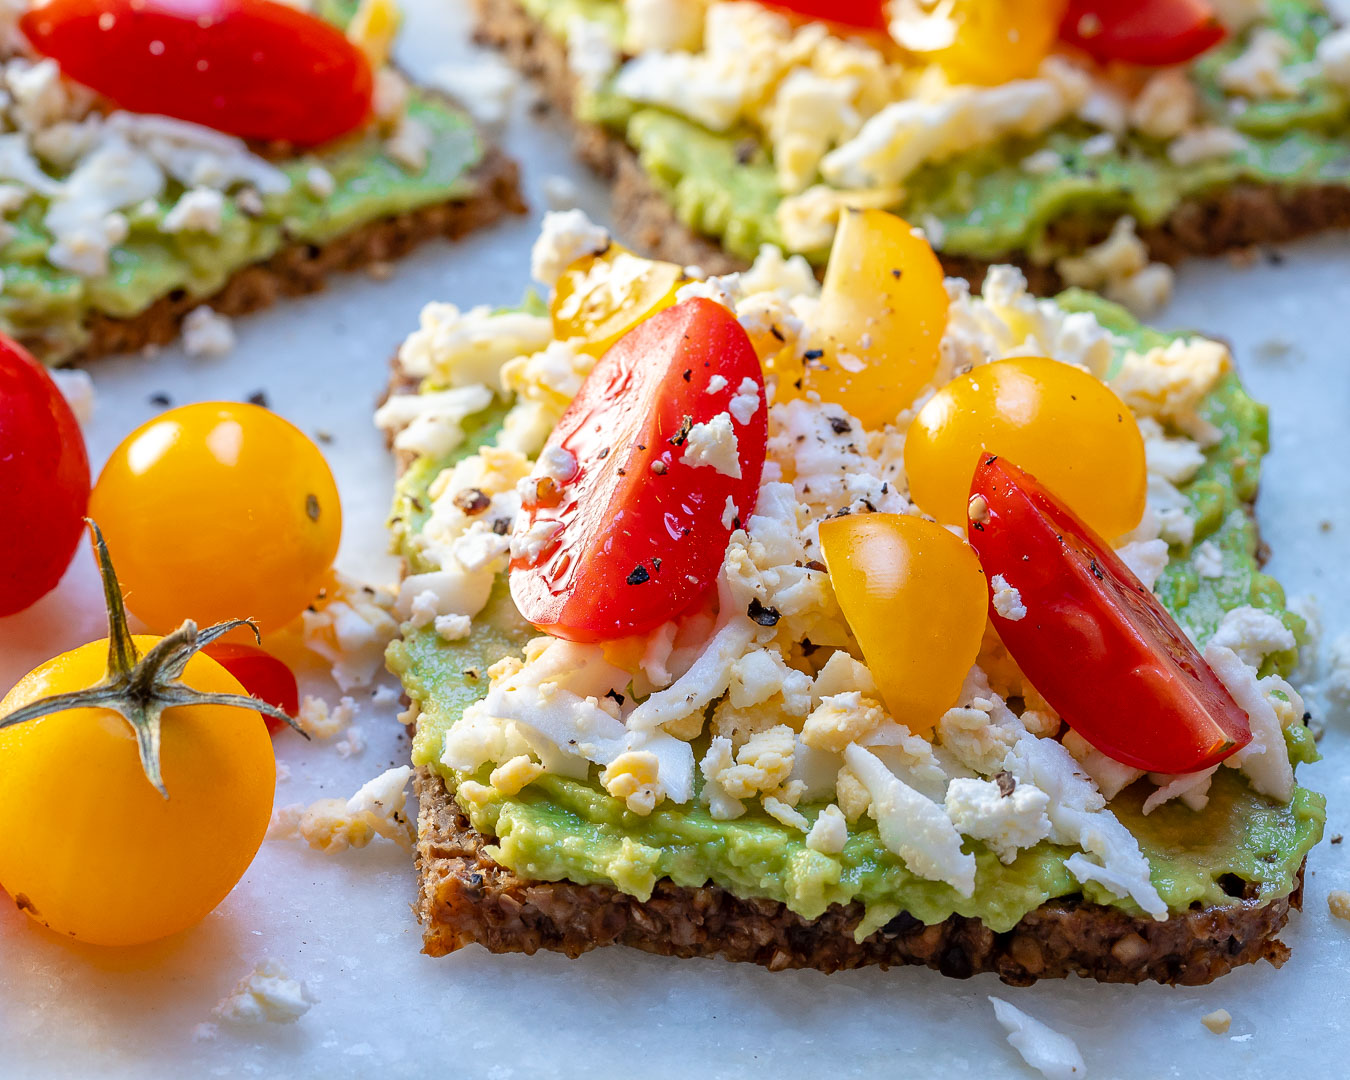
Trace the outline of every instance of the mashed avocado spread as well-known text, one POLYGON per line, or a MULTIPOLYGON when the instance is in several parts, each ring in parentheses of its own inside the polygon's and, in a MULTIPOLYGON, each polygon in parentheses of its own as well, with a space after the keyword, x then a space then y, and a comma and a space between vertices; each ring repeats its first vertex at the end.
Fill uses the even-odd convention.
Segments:
MULTIPOLYGON (((57 361, 77 350, 89 336, 84 324, 93 312, 124 319, 138 315, 161 297, 180 291, 205 298, 221 288, 234 273, 250 264, 265 260, 289 243, 322 243, 368 222, 470 193, 472 185, 466 174, 483 158, 482 142, 469 119, 443 99, 412 90, 407 115, 425 126, 431 137, 424 169, 414 171, 398 163, 385 151, 381 134, 368 130, 310 152, 273 162, 290 180, 288 191, 263 197, 261 213, 246 214, 235 200, 227 197, 218 234, 195 231, 165 232, 160 225, 186 188, 172 178, 161 195, 125 212, 129 235, 110 252, 109 273, 90 279, 52 265, 46 258, 54 240, 42 223, 50 203, 33 192, 7 223, 14 229, 8 242, 1 244, 0 331, 27 339, 42 338, 44 360, 57 361), (307 180, 316 166, 326 170, 334 182, 331 193, 318 194, 307 180)), ((335 23, 344 24, 356 9, 354 0, 324 0, 318 12, 335 23)))
MULTIPOLYGON (((547 774, 510 798, 498 792, 483 806, 465 807, 478 831, 498 839, 492 857, 527 878, 609 884, 645 900, 663 876, 685 887, 714 883, 742 897, 771 897, 807 918, 819 916, 830 904, 860 900, 866 908, 860 939, 904 911, 929 924, 959 912, 1002 932, 1050 898, 1075 894, 1137 914, 1135 903, 1074 879, 1064 864, 1074 850, 1042 841, 1005 866, 977 840, 963 841, 977 861, 976 888, 968 899, 944 883, 919 878, 882 844, 874 823, 860 818, 840 855, 825 855, 805 847, 802 834, 755 810, 733 821, 714 820, 696 798, 684 806, 663 805, 644 818, 602 790, 594 768, 587 782, 547 774)), ((1146 817, 1140 812, 1148 787, 1141 783, 1123 792, 1109 806, 1136 838, 1150 865, 1153 884, 1170 910, 1232 902, 1224 886, 1233 877, 1256 884, 1266 900, 1289 894, 1304 857, 1321 837, 1325 814, 1323 796, 1299 787, 1287 806, 1257 795, 1235 769, 1219 768, 1203 812, 1169 801, 1146 817)), ((1275 613, 1301 638, 1303 621, 1284 610, 1281 586, 1258 569, 1256 529, 1243 504, 1255 496, 1261 458, 1267 448, 1267 413, 1230 373, 1207 399, 1202 414, 1222 432, 1196 476, 1182 488, 1197 526, 1192 550, 1176 549, 1155 591, 1177 619, 1201 641, 1209 637, 1227 610, 1249 604, 1275 613), (1218 579, 1199 575, 1190 552, 1206 539, 1225 551, 1225 574, 1218 579)), ((444 733, 488 689, 487 667, 507 653, 517 652, 534 631, 520 620, 501 579, 468 639, 447 643, 429 625, 392 644, 387 661, 421 711, 412 760, 440 772, 450 790, 467 778, 487 785, 489 768, 470 778, 440 764, 444 733)), ((439 471, 493 439, 505 409, 497 405, 465 423, 466 439, 447 460, 419 459, 400 479, 393 518, 394 542, 414 573, 427 569, 408 540, 426 522, 429 485, 439 471)), ((1090 311, 1118 337, 1118 352, 1166 343, 1168 337, 1142 327, 1121 309, 1083 293, 1069 293, 1058 301, 1065 309, 1090 311)), ((1308 728, 1296 724, 1285 732, 1294 763, 1313 761, 1317 757, 1308 728)), ((1261 674, 1293 667, 1296 649, 1269 657, 1261 674)), ((822 807, 804 804, 798 808, 812 821, 822 807)))
MULTIPOLYGON (((1128 214, 1145 226, 1162 222, 1182 201, 1243 182, 1296 187, 1350 184, 1350 95, 1322 79, 1309 80, 1293 98, 1247 101, 1227 96, 1219 86, 1219 72, 1242 51, 1248 35, 1239 33, 1192 64, 1201 122, 1232 128, 1244 137, 1246 146, 1232 154, 1181 166, 1168 159, 1165 142, 1130 133, 1104 152, 1083 153, 1086 142, 1100 131, 1076 120, 1067 121, 1040 138, 1010 140, 923 168, 905 180, 906 200, 895 209, 913 222, 924 223, 944 253, 991 260, 1022 251, 1039 263, 1063 254, 1050 237, 1050 226, 1066 217, 1105 220, 1128 214), (1031 153, 1048 148, 1058 153, 1064 165, 1045 175, 1032 175, 1021 164, 1031 153)), ((785 246, 775 215, 781 197, 772 163, 750 129, 717 134, 676 113, 627 101, 604 86, 577 101, 578 119, 600 124, 626 140, 687 227, 720 239, 728 252, 750 261, 763 243, 785 246)), ((1270 27, 1288 43, 1286 66, 1308 63, 1332 25, 1321 4, 1304 0, 1270 0, 1260 25, 1270 27)), ((524 7, 559 37, 576 15, 613 29, 613 40, 622 39, 623 7, 619 0, 523 0, 524 7)), ((803 252, 822 265, 828 250, 803 252)))

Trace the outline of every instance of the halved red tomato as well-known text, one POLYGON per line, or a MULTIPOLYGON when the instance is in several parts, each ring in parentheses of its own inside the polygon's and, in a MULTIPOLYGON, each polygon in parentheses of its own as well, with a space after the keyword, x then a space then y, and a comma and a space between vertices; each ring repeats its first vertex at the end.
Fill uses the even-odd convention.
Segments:
POLYGON ((575 641, 594 642, 652 630, 696 602, 715 580, 737 519, 744 521, 754 508, 765 457, 767 421, 762 370, 748 335, 728 310, 710 300, 694 298, 670 307, 635 327, 601 357, 551 435, 540 460, 552 463, 552 472, 539 480, 513 538, 510 588, 518 608, 528 620, 548 633, 575 641))
POLYGON ((1082 49, 1101 62, 1119 61, 1143 66, 1161 66, 1187 62, 1222 41, 1226 32, 1212 5, 1205 0, 1070 0, 1060 30, 1061 39, 1082 49))
POLYGON ((1246 715, 1162 605, 1103 540, 1033 478, 1006 460, 990 455, 978 465, 970 491, 974 508, 967 532, 990 583, 992 625, 1031 683, 1075 731, 1104 754, 1131 767, 1173 775, 1211 767, 1249 743, 1252 737, 1246 715), (1003 617, 993 603, 993 593, 1006 585, 1016 589, 1026 613, 1019 618, 1003 617))
POLYGON ((167 115, 247 139, 288 141, 300 145, 316 145, 350 132, 370 116, 374 79, 366 56, 333 25, 307 12, 271 0, 55 0, 24 13, 19 26, 37 51, 56 60, 64 74, 131 112, 167 115))
POLYGON ((885 0, 760 0, 767 6, 782 9, 812 20, 820 20, 855 29, 885 33, 888 27, 885 0))
MULTIPOLYGON (((280 709, 293 719, 298 716, 299 698, 297 681, 291 669, 282 661, 256 646, 228 641, 216 641, 201 650, 221 665, 244 687, 246 693, 280 709)), ((263 713, 263 719, 269 732, 275 734, 287 726, 281 719, 263 713)))

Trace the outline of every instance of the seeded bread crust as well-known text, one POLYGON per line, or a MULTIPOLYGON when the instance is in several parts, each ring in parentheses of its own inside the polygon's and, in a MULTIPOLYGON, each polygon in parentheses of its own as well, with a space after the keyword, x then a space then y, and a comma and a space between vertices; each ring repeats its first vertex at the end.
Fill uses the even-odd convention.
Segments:
MULTIPOLYGON (((1153 259, 1173 264, 1191 255, 1211 256, 1284 241, 1325 230, 1350 228, 1350 186, 1329 185, 1305 186, 1246 183, 1224 187, 1181 203, 1163 223, 1139 229, 1153 259)), ((718 274, 746 268, 744 261, 723 251, 715 239, 698 234, 680 221, 670 203, 641 167, 635 154, 622 139, 598 126, 572 120, 576 154, 612 185, 614 219, 621 234, 632 246, 656 257, 718 274)), ((542 86, 547 104, 571 116, 575 81, 568 68, 565 47, 528 14, 517 0, 473 0, 478 16, 476 38, 502 51, 515 66, 542 86)), ((977 291, 990 265, 1011 264, 1021 267, 1033 292, 1046 296, 1062 290, 1064 283, 1052 266, 1031 263, 1025 252, 1011 251, 990 260, 939 253, 947 274, 968 279, 977 291)), ((1077 252, 1107 237, 1115 216, 1063 218, 1050 228, 1055 247, 1077 252)))
MULTIPOLYGON (((216 294, 201 298, 181 289, 158 300, 140 314, 124 319, 96 313, 87 324, 92 336, 83 348, 60 362, 81 361, 112 353, 132 352, 149 345, 166 345, 178 337, 182 320, 192 310, 204 304, 227 316, 239 316, 270 306, 283 298, 320 291, 331 274, 378 265, 404 256, 423 241, 436 237, 455 239, 492 223, 507 214, 527 211, 518 186, 517 164, 495 147, 489 147, 478 165, 468 175, 473 193, 367 223, 322 244, 298 242, 284 247, 267 260, 239 269, 216 294)), ((39 330, 19 337, 23 344, 41 358, 51 348, 39 330)))

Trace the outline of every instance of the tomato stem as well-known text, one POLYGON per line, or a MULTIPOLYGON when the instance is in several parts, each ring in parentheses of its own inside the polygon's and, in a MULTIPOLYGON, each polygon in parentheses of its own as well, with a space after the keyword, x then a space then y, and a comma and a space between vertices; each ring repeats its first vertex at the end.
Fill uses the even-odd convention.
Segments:
POLYGON ((0 729, 74 708, 106 708, 118 713, 134 728, 142 767, 147 780, 167 799, 160 763, 162 714, 169 708, 193 705, 214 705, 250 709, 284 721, 308 740, 308 736, 286 712, 257 698, 244 695, 201 692, 180 681, 190 659, 205 646, 239 627, 248 626, 260 644, 261 636, 252 620, 227 620, 200 631, 191 619, 157 642, 142 658, 129 629, 123 599, 105 539, 95 521, 85 519, 92 533, 105 595, 109 642, 108 670, 103 680, 87 689, 45 697, 0 718, 0 729))

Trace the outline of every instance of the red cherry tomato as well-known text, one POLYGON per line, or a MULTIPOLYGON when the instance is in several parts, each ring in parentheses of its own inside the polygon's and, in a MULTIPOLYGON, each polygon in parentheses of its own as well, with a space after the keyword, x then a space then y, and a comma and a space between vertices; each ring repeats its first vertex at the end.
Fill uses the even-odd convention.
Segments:
MULTIPOLYGON (((297 717, 299 709, 299 698, 296 678, 288 666, 260 648, 248 644, 219 641, 206 646, 202 651, 220 664, 242 685, 248 694, 280 709, 292 717, 297 717)), ((269 732, 275 734, 287 726, 280 720, 264 715, 263 719, 269 732)))
POLYGON ((888 29, 885 0, 761 0, 768 6, 789 11, 808 19, 826 21, 841 26, 867 31, 886 33, 888 29))
POLYGON ((1220 42, 1227 33, 1208 0, 1070 0, 1060 31, 1061 39, 1082 49, 1101 62, 1117 61, 1144 66, 1163 66, 1189 61, 1220 42))
POLYGON ((515 539, 529 531, 541 535, 534 549, 512 559, 511 594, 524 617, 553 635, 586 643, 650 631, 692 605, 712 585, 723 560, 735 517, 744 521, 753 509, 765 458, 767 422, 762 371, 750 339, 731 313, 714 302, 697 297, 660 312, 619 339, 597 363, 549 439, 541 461, 562 450, 573 472, 559 482, 542 482, 515 539), (687 458, 705 433, 695 427, 715 420, 720 427, 729 424, 737 442, 734 456, 724 435, 720 445, 727 458, 697 465, 687 458), (744 380, 750 380, 759 398, 744 424, 728 411, 744 380))
POLYGON ((1104 754, 1131 767, 1168 774, 1192 772, 1212 766, 1252 741, 1247 717, 1165 609, 1096 533, 1029 475, 1002 458, 988 456, 978 465, 971 488, 972 500, 981 496, 988 507, 973 506, 968 534, 990 582, 992 623, 1009 651, 1035 687, 1075 731, 1104 754), (1027 613, 1017 620, 1002 617, 991 601, 999 575, 1019 593, 1027 613))
POLYGON ((90 489, 90 472, 84 440, 72 410, 47 371, 18 344, 0 334, 0 617, 28 607, 56 586, 69 564, 81 537, 90 489))
POLYGON ((247 139, 288 141, 300 145, 315 145, 348 133, 368 119, 374 80, 367 57, 332 24, 295 8, 267 0, 54 0, 27 12, 19 23, 36 50, 55 59, 66 76, 97 91, 121 108, 137 113, 164 114, 247 139))

